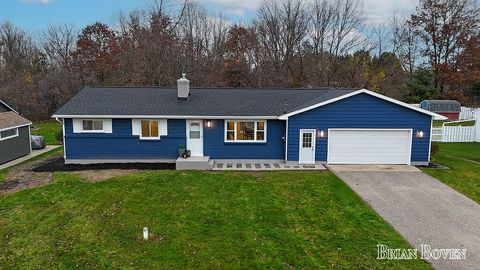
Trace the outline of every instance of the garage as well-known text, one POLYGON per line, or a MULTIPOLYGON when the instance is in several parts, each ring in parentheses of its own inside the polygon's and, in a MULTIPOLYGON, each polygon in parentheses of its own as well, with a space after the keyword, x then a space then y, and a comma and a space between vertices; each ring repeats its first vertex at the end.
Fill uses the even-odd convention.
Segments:
POLYGON ((410 166, 412 142, 412 129, 329 129, 327 164, 406 164, 410 166))

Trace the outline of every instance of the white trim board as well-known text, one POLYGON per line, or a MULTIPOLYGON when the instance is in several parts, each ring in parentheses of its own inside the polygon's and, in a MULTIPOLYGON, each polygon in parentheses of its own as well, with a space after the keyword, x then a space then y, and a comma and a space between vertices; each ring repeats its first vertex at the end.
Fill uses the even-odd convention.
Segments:
POLYGON ((18 112, 2 100, 0 100, 0 104, 1 103, 7 107, 7 108, 16 113, 19 114, 18 112))
POLYGON ((17 128, 11 128, 9 129, 0 131, 1 132, 3 132, 9 130, 14 130, 15 132, 15 134, 7 137, 1 138, 3 137, 0 137, 0 141, 3 141, 11 139, 18 137, 19 137, 19 129, 17 128))
POLYGON ((52 118, 81 118, 79 119, 88 118, 92 119, 95 118, 100 118, 123 119, 130 119, 134 118, 139 119, 150 119, 154 118, 169 119, 192 119, 199 120, 218 119, 245 120, 268 119, 270 120, 279 118, 276 116, 203 116, 181 115, 53 115, 52 118))
POLYGON ((428 162, 432 161, 431 160, 431 152, 432 140, 432 136, 433 122, 433 118, 432 116, 430 127, 430 131, 429 131, 430 133, 429 140, 428 157, 428 162))
POLYGON ((288 119, 288 117, 307 111, 329 104, 340 100, 360 94, 364 93, 390 102, 422 113, 432 116, 436 120, 445 120, 449 118, 420 108, 419 108, 389 97, 376 93, 366 89, 362 89, 325 101, 303 108, 280 116, 277 119, 284 120, 288 119))
POLYGON ((236 119, 225 119, 224 122, 224 143, 240 143, 238 144, 247 143, 267 143, 267 130, 268 122, 266 119, 244 119, 240 120, 236 119), (249 122, 254 122, 254 138, 258 137, 257 136, 257 128, 258 122, 264 122, 264 140, 237 140, 237 122, 247 122, 246 120, 249 122), (234 140, 227 140, 227 122, 231 122, 233 121, 234 123, 234 140))
POLYGON ((288 160, 288 134, 289 128, 288 126, 289 122, 288 124, 288 119, 286 119, 286 128, 284 140, 285 142, 285 159, 284 159, 286 163, 288 160))
POLYGON ((9 127, 8 128, 0 129, 0 131, 3 131, 11 129, 19 128, 29 126, 33 124, 31 123, 27 124, 21 125, 9 127))

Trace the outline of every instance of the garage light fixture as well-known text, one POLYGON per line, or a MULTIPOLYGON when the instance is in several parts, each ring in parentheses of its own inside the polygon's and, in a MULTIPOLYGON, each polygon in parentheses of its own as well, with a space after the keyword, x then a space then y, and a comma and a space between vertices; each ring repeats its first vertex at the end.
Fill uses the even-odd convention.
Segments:
POLYGON ((211 120, 207 120, 207 128, 211 128, 212 125, 211 120))
POLYGON ((422 131, 416 131, 416 137, 419 138, 423 138, 424 136, 424 132, 422 131))
POLYGON ((322 138, 327 137, 327 132, 323 130, 319 130, 317 133, 317 137, 318 137, 322 138))

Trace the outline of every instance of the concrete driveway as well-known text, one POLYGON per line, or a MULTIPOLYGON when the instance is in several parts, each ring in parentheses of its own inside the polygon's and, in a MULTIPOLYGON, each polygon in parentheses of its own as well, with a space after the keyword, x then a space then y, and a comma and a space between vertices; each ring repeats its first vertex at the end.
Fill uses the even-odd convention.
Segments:
POLYGON ((466 249, 466 259, 455 260, 449 259, 427 259, 436 269, 480 269, 480 205, 444 184, 413 167, 407 166, 339 166, 330 166, 331 170, 347 184, 402 235, 412 246, 420 251, 424 244, 430 245, 432 249, 466 249))

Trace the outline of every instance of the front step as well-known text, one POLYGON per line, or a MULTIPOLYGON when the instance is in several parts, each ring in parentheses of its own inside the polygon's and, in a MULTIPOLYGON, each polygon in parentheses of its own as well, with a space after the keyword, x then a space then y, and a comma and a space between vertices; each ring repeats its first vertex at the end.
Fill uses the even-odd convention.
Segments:
POLYGON ((191 156, 193 157, 185 158, 179 157, 176 161, 176 170, 210 170, 212 169, 214 164, 212 159, 211 161, 209 156, 191 156))

